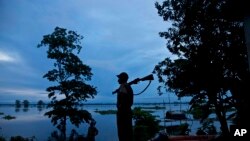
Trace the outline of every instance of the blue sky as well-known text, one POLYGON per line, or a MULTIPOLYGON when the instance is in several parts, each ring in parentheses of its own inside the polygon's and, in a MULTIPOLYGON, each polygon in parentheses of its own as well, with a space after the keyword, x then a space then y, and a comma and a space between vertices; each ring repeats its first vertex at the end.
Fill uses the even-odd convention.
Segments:
MULTIPOLYGON (((0 0, 0 77, 0 102, 13 102, 17 99, 22 100, 26 99, 30 101, 47 100, 47 95, 45 89, 52 84, 42 77, 45 73, 53 67, 50 60, 46 58, 46 48, 37 48, 37 44, 42 40, 43 35, 49 34, 53 32, 56 26, 75 31, 83 36, 82 45, 83 47, 79 56, 83 62, 91 67, 93 75, 92 79, 89 83, 97 87, 98 95, 93 99, 89 99, 88 102, 116 102, 116 96, 112 95, 112 91, 118 87, 116 75, 123 71, 127 72, 130 77, 130 81, 138 77, 142 77, 150 74, 157 63, 167 57, 172 56, 168 52, 165 46, 166 42, 163 38, 159 37, 159 32, 166 31, 170 24, 163 22, 162 18, 158 15, 154 4, 157 1, 149 0, 71 0, 12 0, 0 0)), ((159 96, 156 89, 158 85, 158 80, 154 74, 155 79, 145 93, 135 97, 135 102, 157 102, 168 101, 168 95, 159 96)), ((147 81, 132 86, 135 93, 140 91, 147 85, 147 81)), ((172 94, 173 102, 176 98, 172 94)))

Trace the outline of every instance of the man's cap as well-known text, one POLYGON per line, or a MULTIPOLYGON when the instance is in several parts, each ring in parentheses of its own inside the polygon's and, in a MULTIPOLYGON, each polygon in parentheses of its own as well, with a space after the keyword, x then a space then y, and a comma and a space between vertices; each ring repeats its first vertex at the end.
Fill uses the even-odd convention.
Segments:
POLYGON ((116 76, 119 78, 124 79, 128 79, 128 74, 126 72, 122 72, 116 76))

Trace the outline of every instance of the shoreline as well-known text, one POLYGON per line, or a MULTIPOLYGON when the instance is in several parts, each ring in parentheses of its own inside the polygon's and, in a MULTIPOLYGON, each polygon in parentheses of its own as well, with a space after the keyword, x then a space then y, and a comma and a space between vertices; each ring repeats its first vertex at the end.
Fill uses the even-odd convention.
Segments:
MULTIPOLYGON (((189 104, 189 102, 172 102, 168 103, 158 102, 140 102, 132 104, 135 105, 162 105, 167 104, 165 105, 172 104, 189 104)), ((82 104, 79 104, 79 106, 88 105, 116 105, 116 103, 86 103, 82 104)), ((13 103, 0 103, 0 106, 14 106, 17 104, 13 103)), ((45 105, 43 106, 49 105, 45 103, 46 104, 41 105, 34 103, 30 103, 29 106, 41 106, 45 105)))

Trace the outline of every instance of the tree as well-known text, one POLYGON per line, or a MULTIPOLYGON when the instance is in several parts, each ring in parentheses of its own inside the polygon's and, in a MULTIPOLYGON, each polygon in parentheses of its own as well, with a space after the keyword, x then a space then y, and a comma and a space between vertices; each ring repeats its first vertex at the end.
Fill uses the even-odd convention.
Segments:
POLYGON ((42 106, 46 104, 41 100, 40 99, 37 103, 38 106, 42 106))
MULTIPOLYGON (((165 38, 167 41, 167 47, 170 52, 177 57, 176 59, 168 57, 157 65, 155 66, 154 73, 157 73, 160 83, 162 83, 164 89, 174 92, 178 97, 189 96, 193 97, 190 103, 193 107, 201 106, 203 113, 203 119, 206 119, 211 112, 214 110, 221 125, 221 128, 223 135, 228 135, 229 131, 226 116, 227 109, 234 108, 240 111, 239 105, 240 101, 239 97, 244 90, 238 86, 245 84, 248 73, 247 57, 243 25, 243 19, 229 16, 227 9, 232 5, 232 1, 224 0, 205 0, 201 1, 197 0, 165 0, 162 4, 156 3, 155 5, 160 16, 163 17, 163 20, 172 23, 172 25, 167 32, 160 32, 160 36, 165 38)), ((161 94, 161 85, 158 90, 161 94)))
POLYGON ((20 100, 16 100, 15 103, 16 108, 20 108, 21 106, 21 101, 20 100))
POLYGON ((86 122, 88 123, 92 118, 91 114, 86 110, 79 109, 79 104, 84 101, 87 101, 88 98, 94 98, 97 92, 95 87, 89 84, 86 84, 86 81, 90 81, 93 74, 91 72, 91 68, 83 63, 80 59, 76 54, 79 54, 82 47, 80 40, 84 38, 74 31, 68 31, 64 28, 56 27, 53 33, 48 35, 44 36, 40 44, 38 44, 38 48, 43 47, 48 47, 47 54, 47 58, 54 60, 54 69, 48 71, 43 77, 48 79, 50 81, 55 82, 56 85, 47 88, 48 96, 51 100, 48 106, 52 109, 44 114, 50 118, 51 118, 51 122, 61 131, 65 139, 66 137, 66 122, 68 118, 71 123, 77 127, 82 123, 86 122))
POLYGON ((28 100, 23 100, 23 102, 24 108, 28 108, 30 103, 29 102, 28 100))
POLYGON ((38 111, 43 111, 41 110, 45 107, 45 103, 41 100, 40 99, 37 103, 37 107, 38 111))

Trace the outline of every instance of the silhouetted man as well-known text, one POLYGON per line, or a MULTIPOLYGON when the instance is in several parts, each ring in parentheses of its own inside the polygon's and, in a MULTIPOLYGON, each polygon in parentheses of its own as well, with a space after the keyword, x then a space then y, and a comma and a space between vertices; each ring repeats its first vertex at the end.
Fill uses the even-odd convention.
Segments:
POLYGON ((118 135, 119 141, 132 141, 133 139, 132 117, 132 112, 131 107, 133 104, 133 91, 130 85, 127 83, 128 79, 129 78, 127 73, 125 72, 123 72, 118 75, 117 74, 118 80, 119 85, 120 83, 120 87, 114 92, 112 93, 117 93, 117 121, 118 135))

